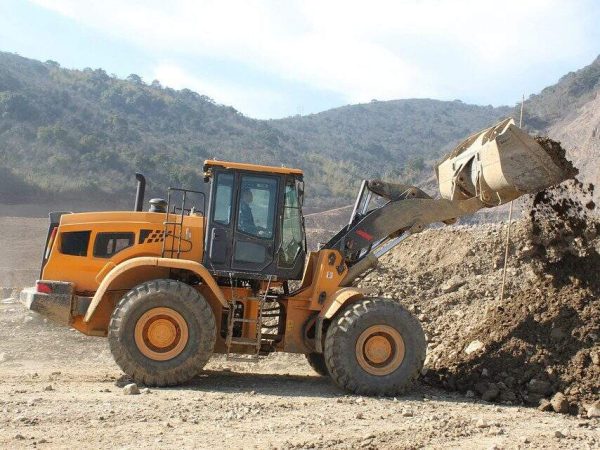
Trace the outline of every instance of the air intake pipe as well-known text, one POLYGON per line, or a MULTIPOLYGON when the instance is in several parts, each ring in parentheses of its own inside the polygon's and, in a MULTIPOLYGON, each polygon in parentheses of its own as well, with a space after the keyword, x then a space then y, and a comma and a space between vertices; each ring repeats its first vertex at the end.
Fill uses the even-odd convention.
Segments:
POLYGON ((137 181, 137 187, 135 200, 134 211, 138 211, 138 212, 142 211, 143 207, 145 192, 146 180, 143 174, 135 172, 135 176, 137 181))

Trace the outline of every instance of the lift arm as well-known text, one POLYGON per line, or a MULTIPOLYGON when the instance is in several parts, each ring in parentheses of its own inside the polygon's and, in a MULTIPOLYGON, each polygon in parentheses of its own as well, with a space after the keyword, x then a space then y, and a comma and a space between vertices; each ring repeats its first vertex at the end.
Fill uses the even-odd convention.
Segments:
POLYGON ((325 245, 325 249, 336 249, 340 251, 349 270, 341 285, 348 286, 359 276, 377 264, 378 258, 393 248, 405 237, 421 231, 433 223, 453 224, 459 217, 472 214, 480 209, 499 206, 526 194, 535 193, 574 176, 577 172, 563 154, 558 155, 540 145, 537 141, 515 125, 513 119, 506 119, 495 126, 481 131, 469 137, 458 146, 437 166, 436 171, 441 197, 434 199, 416 186, 388 183, 378 180, 363 180, 348 224, 325 245), (381 206, 369 209, 374 194, 388 201, 381 206))

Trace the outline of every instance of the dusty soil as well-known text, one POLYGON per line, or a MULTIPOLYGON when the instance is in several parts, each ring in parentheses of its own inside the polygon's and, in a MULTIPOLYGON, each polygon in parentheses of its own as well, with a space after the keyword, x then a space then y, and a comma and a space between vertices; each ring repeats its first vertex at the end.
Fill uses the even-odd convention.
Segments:
MULTIPOLYGON (((29 285, 39 274, 41 256, 48 229, 48 218, 1 217, 4 211, 0 209, 0 229, 2 233, 0 239, 2 246, 0 253, 0 287, 19 287, 29 285)), ((0 298, 4 298, 1 291, 0 298)))
POLYGON ((119 380, 121 373, 113 362, 104 339, 86 337, 72 331, 49 324, 33 313, 26 312, 11 299, 0 303, 0 446, 7 448, 37 447, 41 448, 68 447, 96 448, 102 446, 129 448, 149 447, 208 448, 513 448, 595 448, 600 446, 600 421, 542 412, 529 408, 495 405, 419 384, 408 395, 398 398, 370 398, 347 395, 325 378, 315 375, 301 356, 275 355, 254 366, 228 363, 216 356, 201 374, 189 384, 177 388, 157 389, 138 395, 124 395, 119 380))

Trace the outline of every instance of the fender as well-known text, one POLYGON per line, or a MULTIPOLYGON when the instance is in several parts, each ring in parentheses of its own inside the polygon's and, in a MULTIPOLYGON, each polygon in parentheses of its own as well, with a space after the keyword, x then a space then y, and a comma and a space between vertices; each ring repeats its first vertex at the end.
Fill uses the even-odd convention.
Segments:
POLYGON ((137 257, 125 261, 119 264, 108 272, 102 281, 93 297, 85 315, 84 322, 89 323, 107 291, 109 291, 113 282, 130 271, 144 267, 150 268, 156 267, 187 270, 192 272, 199 276, 215 295, 223 307, 227 308, 228 304, 220 288, 208 270, 200 263, 193 261, 169 258, 149 257, 137 257))
POLYGON ((316 328, 315 333, 315 348, 318 354, 323 352, 322 344, 323 324, 324 319, 331 319, 343 305, 351 301, 364 297, 365 294, 363 289, 352 287, 346 287, 348 288, 343 288, 335 292, 321 310, 317 318, 315 325, 316 328))

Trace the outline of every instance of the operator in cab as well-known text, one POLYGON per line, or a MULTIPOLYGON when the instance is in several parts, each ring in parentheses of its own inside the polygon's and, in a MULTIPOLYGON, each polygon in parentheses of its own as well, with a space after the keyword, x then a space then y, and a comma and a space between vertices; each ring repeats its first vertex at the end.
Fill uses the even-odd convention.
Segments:
POLYGON ((241 195, 241 203, 239 211, 239 229, 244 232, 255 235, 258 234, 258 230, 255 224, 251 206, 250 206, 253 200, 253 196, 252 191, 248 188, 243 188, 241 195))

